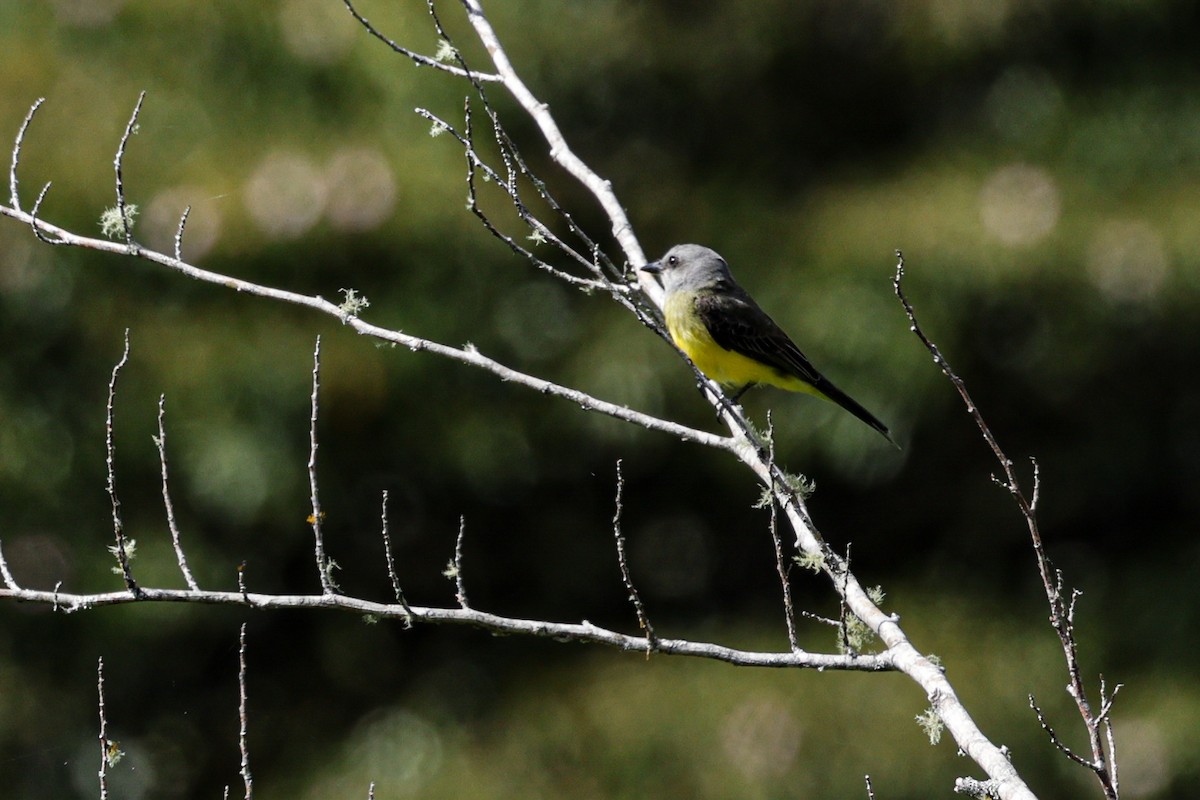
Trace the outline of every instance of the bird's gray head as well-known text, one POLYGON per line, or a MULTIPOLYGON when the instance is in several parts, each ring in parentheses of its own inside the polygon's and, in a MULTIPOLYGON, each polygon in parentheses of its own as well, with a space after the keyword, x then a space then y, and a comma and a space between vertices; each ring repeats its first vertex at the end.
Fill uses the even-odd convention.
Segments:
POLYGON ((673 247, 659 260, 641 267, 642 271, 660 276, 665 290, 668 294, 679 291, 690 292, 713 287, 722 282, 733 282, 727 263, 718 253, 704 246, 693 244, 681 244, 673 247))

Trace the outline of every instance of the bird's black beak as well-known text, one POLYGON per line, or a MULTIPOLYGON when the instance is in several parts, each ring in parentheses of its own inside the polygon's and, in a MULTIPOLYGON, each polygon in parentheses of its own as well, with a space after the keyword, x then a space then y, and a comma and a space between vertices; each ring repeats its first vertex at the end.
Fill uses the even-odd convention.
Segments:
POLYGON ((639 268, 640 271, 655 275, 661 274, 663 269, 661 261, 654 262, 651 262, 639 268))

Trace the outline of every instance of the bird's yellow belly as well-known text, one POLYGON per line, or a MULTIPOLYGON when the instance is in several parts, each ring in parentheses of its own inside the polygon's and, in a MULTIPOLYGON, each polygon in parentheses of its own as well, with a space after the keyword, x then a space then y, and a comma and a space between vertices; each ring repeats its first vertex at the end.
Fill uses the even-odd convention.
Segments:
POLYGON ((712 337, 700 317, 695 313, 694 297, 682 296, 669 297, 664 310, 668 329, 675 344, 684 351, 702 373, 709 378, 727 387, 740 387, 752 384, 767 384, 794 391, 802 391, 807 388, 802 382, 771 367, 741 354, 721 347, 712 337))

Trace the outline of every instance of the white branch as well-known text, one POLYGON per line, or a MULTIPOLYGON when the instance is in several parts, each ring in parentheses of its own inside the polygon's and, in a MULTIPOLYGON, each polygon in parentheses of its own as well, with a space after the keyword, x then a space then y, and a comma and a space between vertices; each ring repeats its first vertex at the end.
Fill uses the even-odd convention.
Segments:
MULTIPOLYGON (((507 617, 469 608, 450 608, 381 603, 338 594, 296 595, 149 588, 141 587, 138 597, 127 591, 90 594, 77 594, 28 589, 0 589, 0 599, 46 604, 66 614, 106 606, 151 602, 171 602, 242 606, 263 609, 322 608, 431 624, 456 624, 481 628, 498 633, 526 635, 565 641, 607 645, 621 650, 645 653, 648 648, 645 636, 631 636, 599 627, 588 622, 562 623, 507 617)), ((826 654, 803 651, 789 652, 765 652, 740 650, 712 643, 660 638, 653 642, 650 652, 706 658, 741 666, 784 668, 811 668, 821 670, 887 671, 894 668, 892 654, 826 654)))
MULTIPOLYGON (((563 167, 595 196, 610 219, 613 233, 632 265, 640 266, 646 263, 646 258, 622 206, 613 191, 611 182, 599 176, 570 149, 547 104, 537 99, 517 74, 478 0, 462 0, 470 21, 492 60, 504 85, 539 127, 550 147, 550 156, 563 167)), ((643 288, 657 304, 661 305, 662 289, 652 279, 642 279, 640 272, 639 279, 643 288)))
POLYGON ((344 310, 338 305, 319 296, 311 296, 259 284, 200 268, 169 255, 143 248, 131 252, 128 245, 75 234, 11 207, 0 204, 0 213, 35 227, 41 232, 59 237, 61 244, 145 259, 177 271, 194 279, 281 302, 304 306, 334 317, 358 333, 406 347, 415 352, 426 351, 486 370, 506 381, 523 385, 540 393, 560 397, 575 403, 585 410, 597 412, 650 429, 676 436, 685 441, 734 452, 739 446, 732 439, 685 426, 596 398, 584 392, 557 384, 513 369, 482 354, 471 344, 459 348, 368 323, 344 310))

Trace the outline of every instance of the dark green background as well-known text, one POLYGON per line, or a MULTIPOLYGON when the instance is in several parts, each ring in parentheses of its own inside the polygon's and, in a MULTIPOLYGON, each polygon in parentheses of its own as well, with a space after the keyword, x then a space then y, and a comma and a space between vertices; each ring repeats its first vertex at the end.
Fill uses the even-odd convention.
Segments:
MULTIPOLYGON (((822 370, 894 428, 903 453, 830 404, 764 390, 746 401, 759 423, 772 408, 782 462, 816 481, 813 517, 869 585, 881 584, 918 648, 940 655, 968 708, 1043 798, 1099 796, 1085 773, 1054 753, 1026 705, 1032 691, 1072 747, 1084 748, 1021 518, 991 476, 996 466, 953 391, 911 333, 890 288, 896 247, 906 251, 909 297, 1026 477, 1028 455, 1041 461, 1043 530, 1051 556, 1083 594, 1077 618, 1088 685, 1125 683, 1115 715, 1125 797, 1188 798, 1198 777, 1197 483, 1200 478, 1200 65, 1195 54, 1200 12, 1189 2, 676 2, 507 0, 487 7, 520 73, 551 108, 576 152, 613 183, 649 255, 687 240, 712 245, 822 370)), ((607 419, 431 355, 381 347, 314 313, 194 282, 144 262, 43 246, 19 223, 0 221, 0 539, 16 576, 27 587, 114 590, 102 445, 105 389, 128 326, 133 346, 117 400, 118 485, 142 583, 182 587, 165 530, 154 442, 157 396, 165 392, 174 499, 191 564, 205 588, 233 589, 241 561, 252 590, 317 592, 308 525, 308 385, 314 336, 324 336, 320 474, 328 547, 344 591, 385 601, 390 595, 378 529, 380 491, 388 489, 400 575, 412 603, 453 604, 453 586, 440 576, 465 514, 467 591, 480 609, 637 630, 615 564, 611 534, 616 459, 622 459, 631 567, 659 634, 769 649, 786 647, 769 536, 753 479, 730 458, 607 419)), ((105 657, 110 733, 127 753, 112 777, 121 798, 238 797, 236 630, 248 621, 251 759, 259 798, 363 798, 374 779, 378 798, 864 797, 868 772, 881 799, 948 796, 955 775, 977 773, 948 740, 931 748, 913 721, 926 700, 905 677, 758 671, 446 629, 365 623, 347 614, 133 606, 65 616, 12 604, 0 609, 0 777, 8 797, 96 798, 95 663, 105 657)), ((673 352, 609 300, 557 285, 492 239, 466 211, 463 155, 450 136, 432 137, 414 106, 460 122, 465 84, 397 57, 354 25, 338 1, 8 0, 0 5, 0 129, 13 136, 32 101, 47 97, 26 141, 20 178, 25 206, 53 179, 43 216, 85 234, 113 202, 112 154, 139 91, 148 95, 124 174, 141 242, 168 249, 179 212, 193 205, 184 255, 205 268, 330 299, 351 287, 370 298, 367 320, 452 344, 469 342, 513 367, 711 431, 718 426, 673 352)), ((617 257, 596 204, 549 162, 537 131, 495 87, 490 91, 511 132, 562 202, 617 257)), ((390 37, 430 55, 438 45, 422 2, 364 2, 361 9, 390 37)), ((802 608, 837 615, 824 581, 801 572, 793 583, 802 608)), ((455 2, 440 3, 445 23, 473 65, 487 66, 455 2)), ((808 647, 835 648, 832 630, 803 622, 808 647)))

